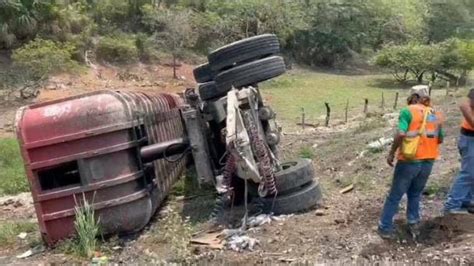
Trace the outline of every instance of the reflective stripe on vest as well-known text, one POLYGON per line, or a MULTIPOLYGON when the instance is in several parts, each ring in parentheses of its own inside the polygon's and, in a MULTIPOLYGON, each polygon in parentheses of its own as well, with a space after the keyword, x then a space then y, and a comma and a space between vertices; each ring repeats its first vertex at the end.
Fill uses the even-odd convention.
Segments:
MULTIPOLYGON (((420 135, 420 141, 419 145, 417 149, 417 153, 414 160, 424 160, 435 159, 439 157, 439 138, 440 130, 442 122, 442 118, 441 114, 433 110, 433 109, 420 104, 412 105, 408 107, 412 116, 412 120, 410 124, 407 132, 405 137, 415 137, 420 135), (424 133, 421 135, 419 134, 420 130, 423 120, 425 108, 430 108, 429 114, 428 115, 424 133)), ((400 160, 406 160, 401 153, 399 153, 398 158, 400 160)))
POLYGON ((461 127, 465 129, 470 131, 474 131, 474 127, 473 127, 469 124, 465 118, 463 118, 463 121, 461 127))
MULTIPOLYGON (((461 127, 467 130, 474 131, 474 127, 471 126, 465 118, 464 117, 461 125, 461 127)), ((472 110, 472 115, 474 115, 474 110, 472 110)))

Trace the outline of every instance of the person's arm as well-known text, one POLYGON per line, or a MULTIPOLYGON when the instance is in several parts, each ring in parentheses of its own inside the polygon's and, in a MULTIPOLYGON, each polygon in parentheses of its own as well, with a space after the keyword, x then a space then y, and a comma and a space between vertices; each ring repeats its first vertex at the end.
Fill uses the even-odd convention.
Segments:
POLYGON ((399 122, 397 132, 394 137, 394 140, 391 146, 391 148, 387 157, 387 163, 391 166, 393 167, 396 152, 400 147, 405 137, 412 119, 411 113, 408 108, 404 108, 400 111, 399 122))
POLYGON ((460 105, 460 109, 461 111, 463 116, 466 120, 471 126, 472 127, 474 127, 474 118, 472 112, 473 112, 472 108, 470 104, 470 101, 466 101, 460 105))
POLYGON ((388 155, 387 160, 388 165, 392 166, 393 168, 394 162, 395 154, 400 147, 404 138, 405 138, 405 134, 402 132, 399 131, 395 134, 393 144, 392 142, 391 148, 388 155))

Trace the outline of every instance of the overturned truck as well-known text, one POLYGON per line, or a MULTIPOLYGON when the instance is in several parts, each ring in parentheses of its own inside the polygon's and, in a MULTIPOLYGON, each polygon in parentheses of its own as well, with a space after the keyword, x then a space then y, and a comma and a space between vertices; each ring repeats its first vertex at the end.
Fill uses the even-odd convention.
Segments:
MULTIPOLYGON (((186 165, 187 154, 191 152, 199 184, 214 186, 219 194, 216 210, 223 209, 230 201, 240 197, 257 201, 263 210, 277 214, 297 212, 313 207, 321 198, 321 191, 310 160, 304 159, 282 162, 278 158, 278 146, 281 130, 275 120, 275 114, 272 109, 264 104, 257 84, 285 73, 284 60, 279 55, 279 43, 275 35, 265 34, 236 42, 218 49, 208 55, 209 62, 199 66, 193 72, 198 85, 196 89, 186 89, 183 97, 162 93, 152 94, 136 92, 101 91, 20 108, 16 120, 16 129, 43 239, 48 245, 74 234, 75 207, 81 205, 85 199, 91 204, 100 220, 103 233, 107 234, 138 231, 145 226, 181 175, 186 165)), ((220 216, 218 211, 213 213, 214 219, 220 216)))

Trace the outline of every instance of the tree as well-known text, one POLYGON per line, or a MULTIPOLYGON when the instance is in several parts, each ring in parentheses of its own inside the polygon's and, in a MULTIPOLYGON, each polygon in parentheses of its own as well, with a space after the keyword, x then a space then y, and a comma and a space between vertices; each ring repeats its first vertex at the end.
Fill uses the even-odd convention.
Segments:
POLYGON ((172 54, 173 60, 173 77, 178 79, 176 72, 177 64, 176 59, 182 56, 183 52, 187 49, 192 48, 195 44, 197 37, 197 35, 191 24, 192 11, 184 9, 172 9, 158 10, 154 8, 146 7, 147 13, 144 19, 144 23, 150 26, 151 29, 155 30, 155 33, 158 43, 162 45, 172 54))
POLYGON ((423 78, 426 73, 431 73, 431 81, 434 82, 439 77, 461 84, 465 82, 467 76, 470 70, 474 68, 474 41, 464 41, 457 39, 451 39, 438 44, 424 45, 419 44, 397 45, 388 46, 382 49, 377 55, 374 60, 376 65, 389 69, 395 78, 400 81, 406 81, 410 73, 419 83, 423 83, 423 78))

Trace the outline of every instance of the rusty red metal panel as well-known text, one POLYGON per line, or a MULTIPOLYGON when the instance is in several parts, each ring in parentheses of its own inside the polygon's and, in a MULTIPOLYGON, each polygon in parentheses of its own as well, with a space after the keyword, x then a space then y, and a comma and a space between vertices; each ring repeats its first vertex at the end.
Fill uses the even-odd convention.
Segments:
POLYGON ((140 161, 140 146, 186 137, 179 112, 183 102, 179 96, 170 94, 149 94, 134 92, 101 91, 21 108, 17 113, 16 125, 17 133, 26 170, 43 239, 49 244, 74 234, 74 207, 84 196, 92 204, 100 218, 102 229, 105 233, 116 233, 140 230, 147 224, 159 205, 169 192, 173 183, 179 178, 185 166, 184 159, 177 162, 170 162, 164 159, 154 161, 146 166, 140 161))

